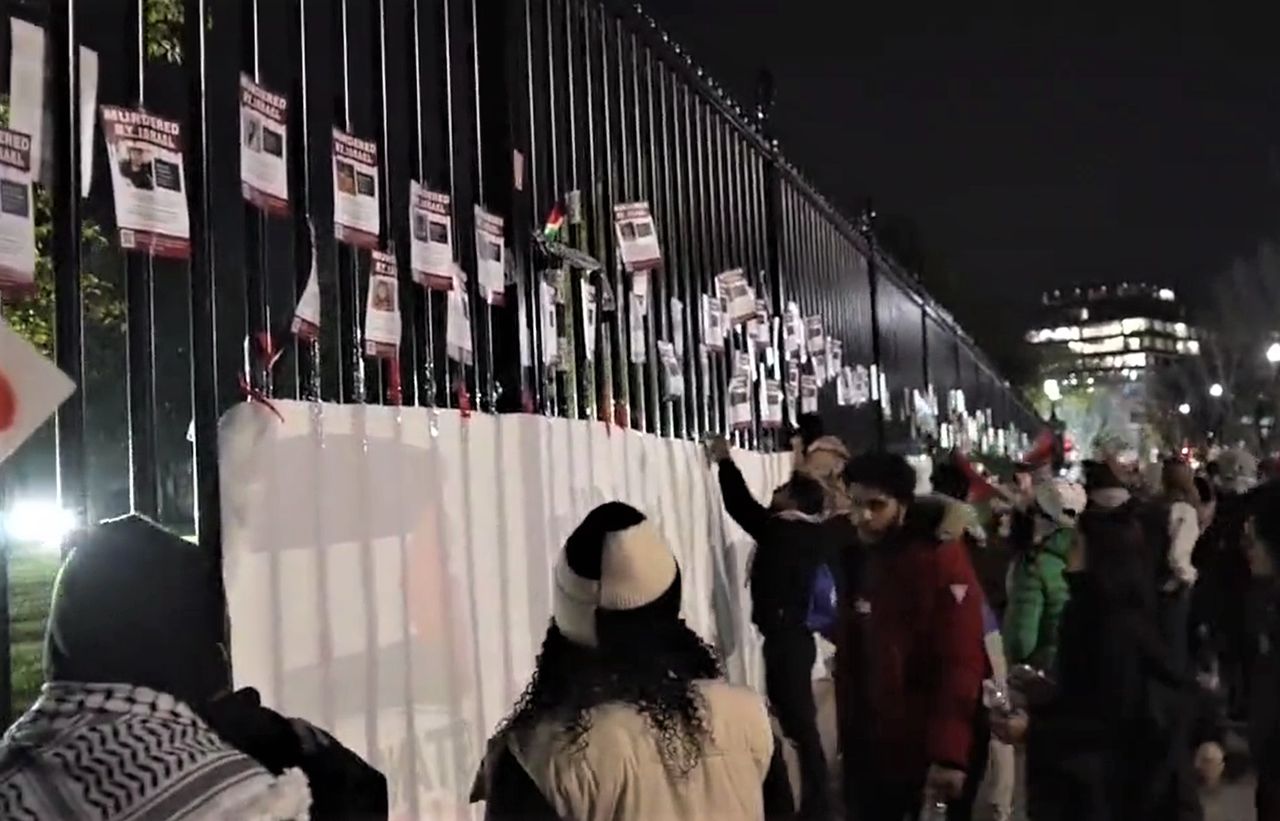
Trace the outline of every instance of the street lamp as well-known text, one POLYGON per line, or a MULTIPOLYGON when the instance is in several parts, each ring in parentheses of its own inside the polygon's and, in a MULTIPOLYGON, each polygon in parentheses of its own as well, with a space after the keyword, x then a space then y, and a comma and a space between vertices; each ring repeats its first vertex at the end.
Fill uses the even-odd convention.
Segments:
POLYGON ((1280 342, 1274 342, 1266 349, 1266 357, 1269 363, 1274 364, 1272 365, 1280 364, 1280 342))
POLYGON ((1191 407, 1189 403, 1184 402, 1179 405, 1178 409, 1179 413, 1185 416, 1191 414, 1191 407))
POLYGON ((1224 387, 1219 383, 1214 383, 1209 388, 1209 395, 1214 398, 1221 398, 1224 393, 1224 387))

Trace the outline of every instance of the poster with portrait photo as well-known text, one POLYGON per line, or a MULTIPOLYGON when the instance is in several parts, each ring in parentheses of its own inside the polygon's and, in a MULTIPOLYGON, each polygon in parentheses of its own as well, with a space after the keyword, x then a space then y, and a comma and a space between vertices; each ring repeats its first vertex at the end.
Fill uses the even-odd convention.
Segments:
POLYGON ((753 420, 750 383, 746 375, 737 375, 730 379, 727 392, 728 418, 731 430, 739 430, 750 428, 753 420))
POLYGON ((394 255, 375 250, 371 254, 372 266, 368 288, 365 323, 365 353, 370 356, 393 359, 397 357, 402 327, 399 304, 399 288, 397 264, 394 255))
POLYGON ((287 148, 287 131, 288 101, 286 97, 270 91, 258 85, 247 75, 242 73, 240 80, 240 144, 242 196, 246 201, 270 214, 286 217, 290 211, 288 185, 287 148))
POLYGON ((32 188, 32 139, 28 135, 0 127, 0 294, 26 295, 35 291, 34 277, 36 260, 34 206, 32 188))
POLYGON ((334 197, 334 219, 335 237, 341 242, 354 246, 376 250, 379 244, 380 230, 380 196, 378 178, 378 148, 375 142, 358 138, 335 127, 333 133, 334 197))
POLYGON ((447 194, 430 191, 418 181, 411 180, 409 184, 409 216, 411 232, 410 255, 411 274, 415 282, 431 290, 447 291, 452 287, 454 260, 451 196, 447 194))
POLYGON ((711 351, 722 352, 725 346, 726 325, 724 318, 723 303, 717 296, 702 294, 702 305, 703 341, 711 351))
POLYGON ((813 414, 818 412, 819 383, 817 377, 810 375, 801 375, 800 380, 800 409, 802 415, 813 414))
POLYGON ((822 316, 810 316, 805 319, 806 348, 810 354, 818 354, 825 351, 826 343, 826 337, 824 329, 824 322, 822 316))
POLYGON ((761 409, 761 423, 764 428, 773 429, 781 428, 783 421, 783 392, 782 387, 778 380, 766 379, 763 384, 760 391, 761 409))
POLYGON ((504 219, 489 212, 479 205, 474 207, 476 229, 475 234, 477 265, 477 279, 481 295, 490 305, 501 306, 505 301, 505 272, 504 219))
POLYGON ((178 122, 137 110, 105 105, 100 109, 112 178, 115 213, 122 249, 148 251, 153 256, 181 259, 190 257, 190 226, 184 174, 182 129, 178 122))
POLYGON ((733 269, 716 275, 716 291, 724 306, 728 322, 735 325, 749 321, 756 315, 756 298, 753 290, 749 285, 742 269, 733 269))
POLYGON ((660 268, 663 263, 661 250, 653 219, 648 201, 614 205, 615 227, 620 257, 626 270, 631 271, 646 270, 660 268))

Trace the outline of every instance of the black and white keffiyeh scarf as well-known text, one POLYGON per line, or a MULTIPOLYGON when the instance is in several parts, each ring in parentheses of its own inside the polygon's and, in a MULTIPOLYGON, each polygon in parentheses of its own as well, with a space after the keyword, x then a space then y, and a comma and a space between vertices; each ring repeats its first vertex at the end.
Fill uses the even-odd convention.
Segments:
POLYGON ((304 774, 292 769, 277 777, 223 740, 184 703, 167 694, 122 684, 77 684, 56 682, 46 684, 38 701, 0 740, 0 818, 17 820, 76 819, 115 821, 250 819, 277 821, 307 818, 311 797, 304 774))

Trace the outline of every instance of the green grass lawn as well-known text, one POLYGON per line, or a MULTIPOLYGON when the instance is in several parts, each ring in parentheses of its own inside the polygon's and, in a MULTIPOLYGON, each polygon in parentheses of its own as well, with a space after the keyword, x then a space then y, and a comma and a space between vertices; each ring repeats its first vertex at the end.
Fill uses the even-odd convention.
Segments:
POLYGON ((34 701, 42 683, 42 647, 52 588, 60 560, 57 551, 42 551, 20 547, 15 549, 10 561, 10 609, 12 646, 13 716, 18 716, 34 701))

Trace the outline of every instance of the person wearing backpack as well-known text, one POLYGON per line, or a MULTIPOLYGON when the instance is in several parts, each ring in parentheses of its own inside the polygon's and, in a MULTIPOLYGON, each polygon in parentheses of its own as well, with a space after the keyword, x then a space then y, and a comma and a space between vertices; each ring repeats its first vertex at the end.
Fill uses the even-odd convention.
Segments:
POLYGON ((719 482, 726 512, 758 544, 749 569, 752 620, 763 636, 766 693, 784 735, 795 745, 801 774, 800 818, 829 819, 828 768, 819 733, 812 675, 816 659, 815 630, 829 632, 836 622, 835 600, 843 532, 847 527, 847 544, 853 541, 852 522, 846 517, 823 518, 825 495, 822 483, 799 471, 776 490, 768 509, 754 498, 730 455, 728 442, 718 437, 708 443, 709 455, 718 465, 719 482))

